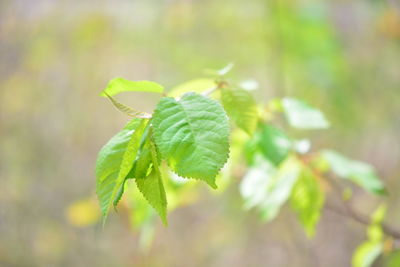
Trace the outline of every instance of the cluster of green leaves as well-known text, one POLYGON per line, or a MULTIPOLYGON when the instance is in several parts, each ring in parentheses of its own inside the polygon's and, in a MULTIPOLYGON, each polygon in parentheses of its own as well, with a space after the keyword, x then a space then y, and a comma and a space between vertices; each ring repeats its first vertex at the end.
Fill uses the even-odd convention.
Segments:
MULTIPOLYGON (((135 210, 133 220, 135 225, 147 230, 154 221, 153 211, 157 212, 163 222, 167 225, 167 198, 170 205, 169 211, 186 201, 185 195, 189 190, 193 196, 193 188, 186 178, 191 178, 203 181, 214 189, 218 188, 216 178, 226 164, 222 176, 229 177, 233 175, 230 171, 229 165, 242 164, 243 160, 246 166, 240 185, 240 191, 246 209, 257 209, 264 221, 275 219, 284 204, 289 203, 309 237, 313 236, 325 202, 327 182, 323 175, 331 172, 344 181, 348 180, 374 194, 383 194, 386 190, 372 167, 366 163, 349 159, 334 150, 311 151, 311 142, 305 139, 299 140, 290 135, 291 129, 300 131, 329 129, 330 124, 322 112, 316 108, 300 100, 291 98, 273 99, 265 106, 256 102, 251 91, 257 87, 254 82, 234 83, 224 77, 232 67, 232 64, 219 71, 208 71, 215 77, 190 81, 171 89, 166 96, 162 96, 152 115, 132 109, 120 103, 114 98, 116 94, 127 91, 140 91, 156 93, 163 93, 163 87, 157 83, 146 81, 133 82, 120 78, 113 79, 102 93, 121 111, 134 118, 102 148, 99 154, 96 167, 97 183, 97 193, 105 220, 112 206, 116 207, 123 194, 130 178, 135 182, 137 190, 128 189, 128 193, 131 197, 131 207, 135 210), (138 192, 142 194, 143 198, 137 198, 138 192), (140 199, 145 199, 149 205, 145 204, 140 199)), ((354 266, 369 266, 358 262, 371 261, 365 257, 375 258, 382 250, 383 234, 377 235, 382 216, 372 221, 375 235, 356 252, 354 266)))
MULTIPOLYGON (((229 126, 226 114, 221 105, 216 101, 196 93, 186 93, 179 100, 172 97, 162 97, 151 118, 140 116, 131 120, 124 129, 112 138, 101 150, 99 154, 96 167, 97 185, 97 193, 105 220, 111 207, 117 205, 124 191, 126 179, 135 179, 137 187, 147 201, 158 213, 165 224, 167 224, 167 200, 160 165, 164 160, 172 170, 181 177, 203 180, 212 187, 217 188, 215 178, 228 159, 229 151, 229 126)), ((112 80, 102 94, 110 98, 113 103, 119 103, 112 97, 116 94, 125 91, 142 91, 163 93, 162 86, 155 83, 144 81, 134 82, 119 78, 112 80)), ((115 106, 131 116, 133 114, 121 104, 115 106)))

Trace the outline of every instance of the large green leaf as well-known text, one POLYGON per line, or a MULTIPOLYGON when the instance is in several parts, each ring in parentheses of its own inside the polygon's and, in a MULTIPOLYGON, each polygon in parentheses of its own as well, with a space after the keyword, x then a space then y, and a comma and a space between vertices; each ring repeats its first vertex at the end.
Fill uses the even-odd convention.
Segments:
POLYGON ((288 199, 292 191, 293 187, 297 180, 300 174, 301 166, 297 159, 293 157, 288 157, 282 164, 275 175, 271 177, 267 187, 267 191, 266 195, 264 199, 260 205, 261 216, 265 221, 269 221, 275 218, 279 211, 281 207, 288 199))
POLYGON ((141 137, 143 133, 148 120, 144 119, 134 119, 120 132, 112 138, 110 140, 100 151, 96 163, 96 173, 97 181, 96 192, 98 196, 104 220, 105 220, 112 204, 123 184, 126 176, 130 170, 136 157, 141 137))
POLYGON ((306 232, 309 237, 313 236, 315 232, 315 228, 320 218, 321 211, 325 198, 324 193, 321 189, 320 185, 317 180, 317 179, 309 169, 303 168, 300 176, 293 189, 291 197, 291 205, 298 215, 299 220, 303 225, 306 232))
POLYGON ((244 130, 251 136, 256 129, 259 117, 257 104, 252 96, 248 91, 241 89, 231 89, 227 88, 222 90, 221 98, 223 106, 230 118, 234 120, 238 127, 244 130))
POLYGON ((324 129, 329 128, 330 125, 323 113, 319 110, 313 107, 302 101, 296 99, 288 98, 284 98, 282 101, 282 107, 283 105, 285 115, 290 125, 297 128, 304 129, 324 129))
POLYGON ((322 153, 322 157, 326 160, 335 174, 342 178, 345 178, 350 180, 362 187, 368 191, 377 194, 381 194, 385 192, 385 189, 383 184, 379 179, 375 172, 374 168, 370 165, 363 162, 353 160, 349 159, 342 155, 337 152, 330 150, 324 150, 322 153))
POLYGON ((263 155, 269 160, 276 165, 279 165, 287 157, 289 153, 292 148, 292 142, 286 134, 281 130, 270 125, 261 125, 261 132, 259 138, 259 148, 263 155))
POLYGON ((122 92, 130 91, 147 92, 162 93, 164 89, 160 84, 154 82, 148 81, 130 81, 123 78, 113 78, 108 84, 101 94, 103 96, 107 96, 107 93, 109 96, 113 96, 122 92))
POLYGON ((153 208, 157 211, 165 225, 167 224, 167 202, 166 195, 162 180, 161 173, 159 167, 159 163, 157 157, 157 152, 155 147, 153 143, 151 143, 151 156, 153 167, 152 171, 146 178, 140 179, 135 179, 138 188, 145 198, 153 208))
POLYGON ((162 98, 157 106, 153 116, 154 136, 156 144, 163 158, 166 159, 170 167, 179 175, 183 177, 199 179, 206 181, 211 187, 216 188, 215 177, 226 162, 229 154, 229 126, 226 114, 221 106, 215 101, 203 96, 193 93, 187 93, 178 101, 171 97, 162 98))

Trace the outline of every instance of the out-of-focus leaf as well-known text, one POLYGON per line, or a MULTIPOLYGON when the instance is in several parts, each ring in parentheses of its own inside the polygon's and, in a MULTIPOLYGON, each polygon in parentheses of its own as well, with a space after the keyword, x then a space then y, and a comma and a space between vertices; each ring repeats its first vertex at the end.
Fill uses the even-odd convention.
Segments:
POLYGON ((169 97, 162 98, 155 111, 152 120, 154 128, 154 139, 162 157, 166 159, 172 170, 182 177, 198 179, 202 180, 208 183, 212 187, 216 189, 215 178, 219 171, 225 164, 229 155, 229 123, 225 112, 219 103, 204 96, 193 93, 187 93, 178 101, 173 98, 169 97))
POLYGON ((204 72, 209 75, 220 76, 224 76, 229 73, 234 66, 234 64, 232 63, 230 63, 228 64, 222 68, 218 70, 212 69, 205 69, 204 72))
POLYGON ((244 80, 239 83, 239 87, 240 87, 245 90, 249 91, 253 91, 258 89, 259 87, 259 83, 255 80, 244 80))
POLYGON ((310 170, 305 167, 304 166, 301 175, 294 186, 291 198, 291 205, 298 215, 299 220, 303 225, 306 232, 309 237, 313 236, 315 233, 315 228, 320 218, 321 211, 325 198, 324 192, 322 190, 316 178, 310 170))
POLYGON ((221 76, 223 76, 230 72, 234 66, 234 64, 233 63, 229 63, 229 64, 222 68, 223 69, 218 70, 218 74, 221 76))
POLYGON ((261 125, 261 132, 259 138, 259 148, 262 154, 269 160, 276 165, 279 165, 288 155, 292 147, 292 143, 288 136, 284 132, 277 128, 270 125, 261 125))
POLYGON ((383 232, 381 227, 381 223, 383 220, 385 216, 386 212, 386 206, 384 205, 380 205, 374 212, 371 217, 371 223, 368 227, 367 230, 367 234, 370 241, 379 242, 383 241, 383 232))
POLYGON ((268 161, 260 155, 258 155, 255 160, 255 163, 253 167, 249 168, 240 185, 240 191, 241 195, 245 202, 244 207, 248 209, 260 204, 266 198, 268 186, 272 181, 273 176, 276 174, 276 168, 268 161))
POLYGON ((352 266, 355 267, 370 267, 382 252, 383 248, 383 244, 369 241, 367 241, 359 246, 354 253, 352 261, 352 266))
POLYGON ((311 143, 310 140, 306 139, 302 139, 302 140, 295 141, 293 146, 295 151, 301 154, 305 154, 309 152, 311 147, 311 143))
POLYGON ((151 157, 153 165, 153 168, 150 174, 145 178, 139 179, 135 179, 138 188, 145 198, 153 208, 157 211, 161 218, 164 224, 167 225, 167 202, 165 190, 163 185, 161 173, 159 168, 159 164, 156 149, 154 144, 151 144, 151 157))
POLYGON ((386 256, 384 261, 385 263, 384 267, 399 267, 400 265, 400 250, 395 250, 386 256))
POLYGON ((378 257, 383 251, 384 244, 383 243, 383 232, 381 226, 381 222, 383 221, 386 211, 386 206, 381 204, 371 216, 371 224, 368 226, 367 231, 368 240, 363 243, 355 250, 352 261, 353 267, 367 267, 371 266, 378 257))
POLYGON ((216 83, 213 79, 209 79, 203 78, 205 79, 197 79, 186 82, 175 87, 169 91, 168 96, 175 97, 180 97, 186 93, 191 92, 201 93, 212 88, 216 87, 216 83))
POLYGON ((384 186, 377 176, 373 167, 368 164, 359 161, 351 160, 340 154, 334 151, 330 150, 324 150, 322 153, 322 157, 327 161, 330 166, 332 171, 341 178, 345 178, 350 180, 362 187, 366 190, 373 193, 377 194, 381 194, 385 192, 384 186))
POLYGON ((223 106, 230 118, 234 120, 237 126, 242 129, 250 135, 252 135, 256 128, 259 119, 258 108, 254 99, 250 93, 242 89, 234 89, 226 88, 222 90, 221 98, 223 106))
POLYGON ((104 222, 108 214, 110 208, 124 183, 126 176, 132 168, 133 162, 135 160, 140 141, 148 120, 142 119, 134 119, 119 133, 112 138, 110 140, 100 151, 96 163, 96 173, 97 181, 96 192, 99 199, 104 220, 104 222))
POLYGON ((281 207, 288 199, 292 191, 293 187, 297 180, 301 169, 301 166, 297 159, 293 157, 288 157, 282 164, 275 175, 271 177, 270 181, 268 183, 265 197, 262 202, 259 206, 261 213, 262 220, 269 221, 275 218, 279 211, 281 207))
POLYGON ((289 123, 293 127, 303 129, 324 129, 329 128, 330 125, 321 111, 313 107, 302 101, 295 99, 289 98, 285 98, 282 100, 282 104, 284 111, 285 115, 289 123))
POLYGON ((107 96, 106 94, 110 95, 108 96, 113 96, 122 92, 131 91, 143 92, 147 92, 162 93, 164 90, 163 86, 157 83, 149 81, 133 81, 127 80, 123 78, 113 78, 108 84, 106 88, 102 91, 101 96, 107 96))
POLYGON ((88 198, 90 199, 85 199, 77 201, 68 206, 66 213, 69 223, 75 226, 80 227, 85 227, 93 224, 97 222, 100 218, 101 214, 99 208, 97 204, 94 199, 88 198))

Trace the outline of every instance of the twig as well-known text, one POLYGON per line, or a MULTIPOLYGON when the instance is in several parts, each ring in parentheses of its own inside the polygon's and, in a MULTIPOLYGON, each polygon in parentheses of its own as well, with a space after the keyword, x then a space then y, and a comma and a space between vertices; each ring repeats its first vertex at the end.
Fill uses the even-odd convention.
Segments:
MULTIPOLYGON (((344 210, 338 208, 327 203, 326 206, 327 209, 345 217, 352 219, 357 222, 367 226, 371 223, 371 219, 368 217, 359 213, 352 207, 348 201, 342 200, 344 210)), ((381 227, 383 232, 387 235, 392 237, 396 239, 400 239, 400 231, 391 226, 381 222, 381 227)), ((328 182, 340 198, 342 191, 341 185, 334 180, 324 175, 324 180, 328 182)), ((313 174, 319 178, 322 178, 321 174, 318 171, 311 167, 308 163, 310 159, 305 159, 299 155, 299 159, 313 174)))
MULTIPOLYGON (((326 206, 327 209, 335 213, 344 217, 352 219, 357 222, 359 223, 367 226, 371 224, 371 220, 367 217, 356 212, 351 206, 347 205, 345 205, 345 210, 340 209, 327 203, 326 206)), ((383 232, 387 235, 392 237, 396 239, 400 239, 400 232, 392 227, 384 223, 381 223, 381 227, 383 232)))

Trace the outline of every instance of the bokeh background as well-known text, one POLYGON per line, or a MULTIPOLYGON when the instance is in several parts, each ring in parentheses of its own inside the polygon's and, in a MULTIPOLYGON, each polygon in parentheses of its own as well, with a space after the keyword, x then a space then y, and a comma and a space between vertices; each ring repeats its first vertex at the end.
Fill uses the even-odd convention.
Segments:
MULTIPOLYGON (((276 220, 264 225, 253 212, 243 212, 236 180, 222 194, 213 194, 204 186, 197 202, 178 209, 169 215, 169 228, 158 222, 153 244, 146 250, 139 248, 139 233, 129 225, 124 211, 112 215, 104 229, 98 221, 94 169, 97 152, 104 143, 127 122, 128 117, 116 111, 107 100, 97 95, 113 77, 122 77, 132 80, 154 80, 169 88, 187 80, 203 77, 205 68, 220 68, 230 62, 236 62, 231 76, 236 80, 256 79, 261 87, 255 94, 260 101, 266 102, 273 97, 290 96, 301 98, 324 110, 333 126, 329 131, 299 133, 312 138, 315 148, 334 148, 350 156, 373 164, 389 189, 387 222, 400 228, 400 137, 400 4, 395 0, 254 0, 250 1, 196 0, 120 0, 110 1, 0 0, 0 266, 318 266, 349 266, 352 252, 365 237, 365 227, 325 210, 315 237, 308 240, 292 213, 284 209, 276 220)), ((151 112, 160 96, 140 93, 121 95, 120 100, 140 110, 151 112)), ((368 215, 380 200, 360 190, 355 192, 356 207, 368 215)))

